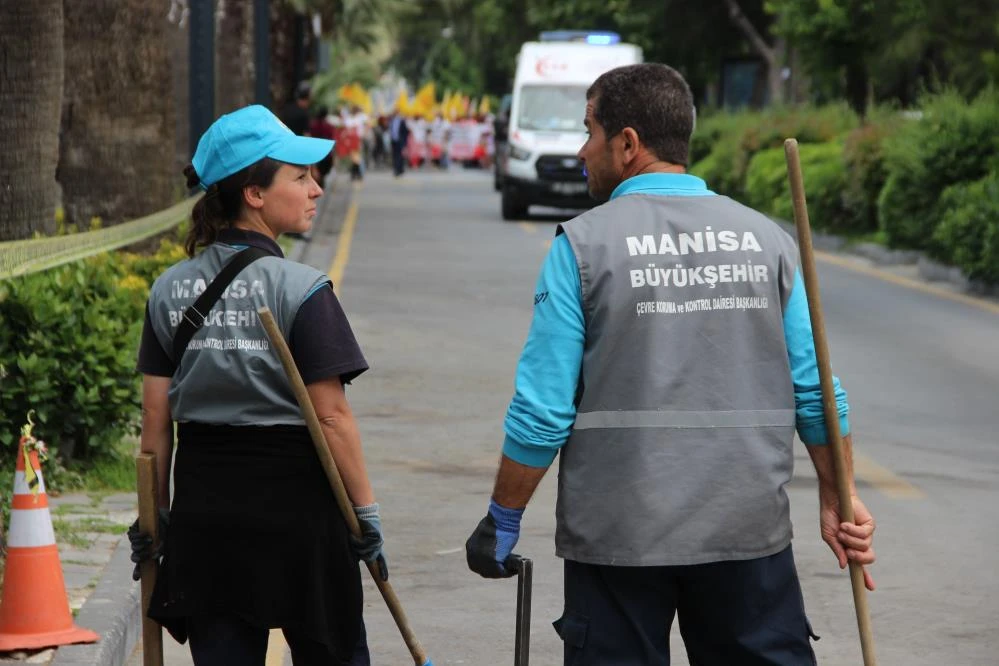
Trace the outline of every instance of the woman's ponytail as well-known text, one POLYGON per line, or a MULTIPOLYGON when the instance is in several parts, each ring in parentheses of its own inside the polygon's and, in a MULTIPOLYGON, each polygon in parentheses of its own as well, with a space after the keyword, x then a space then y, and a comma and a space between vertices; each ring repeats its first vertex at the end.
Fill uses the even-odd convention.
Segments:
MULTIPOLYGON (((215 242, 221 229, 229 226, 232 220, 226 220, 218 200, 219 189, 218 184, 213 184, 195 204, 191 214, 191 225, 184 244, 185 250, 189 257, 193 257, 199 247, 205 246, 215 242)), ((188 164, 183 170, 189 190, 198 187, 202 184, 200 178, 192 164, 188 164)))

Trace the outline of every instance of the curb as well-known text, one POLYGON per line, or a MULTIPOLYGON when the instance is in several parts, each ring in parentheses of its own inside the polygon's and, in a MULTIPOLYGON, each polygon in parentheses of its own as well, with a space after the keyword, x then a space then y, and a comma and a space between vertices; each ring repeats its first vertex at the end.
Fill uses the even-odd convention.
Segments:
POLYGON ((124 666, 141 636, 140 586, 130 578, 134 566, 130 560, 131 550, 128 538, 121 537, 93 593, 88 597, 75 619, 77 624, 98 633, 101 637, 97 643, 65 646, 58 648, 49 666, 124 666))
MULTIPOLYGON (((960 268, 939 263, 927 257, 924 252, 916 250, 893 250, 874 243, 859 243, 850 247, 842 237, 823 233, 812 230, 813 245, 817 250, 844 255, 866 258, 878 267, 888 267, 906 265, 915 266, 918 278, 928 283, 945 283, 955 287, 959 293, 990 302, 994 302, 999 296, 999 285, 989 285, 981 281, 969 279, 960 268)), ((796 239, 797 239, 795 224, 783 220, 771 218, 796 239)))

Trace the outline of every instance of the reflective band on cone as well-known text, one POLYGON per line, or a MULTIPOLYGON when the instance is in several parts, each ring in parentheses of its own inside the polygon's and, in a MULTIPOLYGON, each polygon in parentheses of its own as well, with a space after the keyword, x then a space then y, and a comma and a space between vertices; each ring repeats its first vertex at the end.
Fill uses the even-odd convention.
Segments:
POLYGON ((31 649, 85 642, 95 642, 100 638, 96 633, 76 626, 72 620, 46 495, 37 454, 31 451, 30 462, 38 477, 37 495, 29 488, 24 466, 23 447, 19 447, 15 475, 15 492, 12 505, 3 595, 0 605, 0 651, 31 649))

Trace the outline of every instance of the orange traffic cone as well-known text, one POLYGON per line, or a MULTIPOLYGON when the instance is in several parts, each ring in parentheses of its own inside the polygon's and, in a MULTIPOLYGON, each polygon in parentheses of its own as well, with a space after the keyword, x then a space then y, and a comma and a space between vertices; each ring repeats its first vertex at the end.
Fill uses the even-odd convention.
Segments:
POLYGON ((96 642, 99 638, 96 633, 76 626, 72 620, 37 451, 29 449, 30 469, 26 470, 24 456, 27 442, 35 443, 28 428, 18 448, 3 594, 0 603, 0 651, 41 648, 76 643, 96 642))

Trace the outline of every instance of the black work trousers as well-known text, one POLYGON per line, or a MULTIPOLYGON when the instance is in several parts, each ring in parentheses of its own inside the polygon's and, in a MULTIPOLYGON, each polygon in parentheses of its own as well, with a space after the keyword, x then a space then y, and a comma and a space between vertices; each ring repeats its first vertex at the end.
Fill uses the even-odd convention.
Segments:
MULTIPOLYGON (((191 654, 195 666, 265 666, 269 629, 256 627, 234 616, 189 617, 187 623, 191 654)), ((348 666, 370 666, 370 659, 363 622, 360 636, 353 656, 349 662, 334 661, 326 645, 287 629, 281 630, 290 649, 293 666, 329 666, 342 663, 348 666)))
POLYGON ((402 175, 405 169, 405 163, 403 154, 404 144, 400 141, 393 140, 391 143, 391 147, 393 167, 393 172, 396 177, 402 175))
POLYGON ((565 560, 565 611, 554 627, 564 641, 564 666, 669 666, 669 631, 675 614, 679 618, 680 630, 691 666, 814 666, 816 662, 809 640, 815 638, 804 612, 803 600, 790 546, 777 554, 757 559, 684 566, 641 567, 602 566, 565 560))

